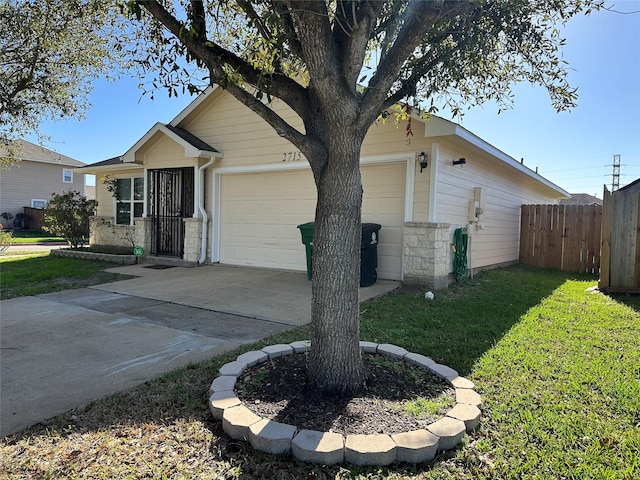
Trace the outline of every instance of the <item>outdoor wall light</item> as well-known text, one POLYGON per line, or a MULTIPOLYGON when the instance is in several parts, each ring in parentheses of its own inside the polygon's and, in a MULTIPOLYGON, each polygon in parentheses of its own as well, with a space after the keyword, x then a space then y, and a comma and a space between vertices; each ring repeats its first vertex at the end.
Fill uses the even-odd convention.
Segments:
POLYGON ((454 160, 453 163, 454 167, 456 165, 461 165, 466 164, 466 158, 459 158, 458 160, 454 160))
POLYGON ((423 150, 418 156, 419 163, 421 168, 420 171, 422 174, 423 169, 427 167, 428 165, 428 157, 427 155, 423 150))

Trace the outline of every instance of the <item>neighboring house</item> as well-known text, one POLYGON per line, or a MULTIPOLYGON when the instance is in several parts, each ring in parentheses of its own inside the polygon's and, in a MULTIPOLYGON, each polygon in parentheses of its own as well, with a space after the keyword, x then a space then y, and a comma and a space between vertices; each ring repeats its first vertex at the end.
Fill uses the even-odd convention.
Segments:
POLYGON ((618 191, 629 191, 640 192, 640 178, 639 178, 634 181, 619 189, 618 191))
POLYGON ((59 153, 20 139, 21 148, 16 155, 19 160, 16 164, 0 172, 0 212, 7 212, 14 216, 18 213, 23 213, 23 207, 43 208, 51 197, 52 193, 59 193, 74 190, 84 194, 85 184, 85 175, 74 170, 86 164, 59 153))
POLYGON ((603 201, 596 197, 588 194, 582 193, 575 194, 571 194, 571 197, 567 199, 561 199, 559 203, 561 205, 602 205, 603 201))
MULTIPOLYGON (((135 241, 149 255, 178 257, 190 262, 228 264, 305 271, 305 251, 297 225, 314 220, 316 190, 309 164, 296 148, 276 134, 268 124, 222 89, 213 87, 198 97, 169 124, 157 123, 123 155, 78 170, 97 175, 98 221, 94 224, 93 243, 123 243, 124 234, 135 224, 135 241), (117 202, 101 181, 106 174, 117 179, 122 195, 117 202)), ((364 142, 361 157, 363 192, 362 221, 382 224, 378 249, 378 278, 424 284, 437 288, 446 287, 452 269, 454 229, 466 226, 470 235, 468 265, 474 269, 518 262, 521 204, 555 203, 569 194, 459 125, 434 116, 428 122, 412 117, 414 137, 408 143, 404 127, 398 128, 393 121, 373 124, 364 142), (421 168, 419 158, 422 152, 428 157, 428 166, 421 168)), ((302 130, 302 123, 290 108, 276 100, 273 106, 277 113, 302 130)))

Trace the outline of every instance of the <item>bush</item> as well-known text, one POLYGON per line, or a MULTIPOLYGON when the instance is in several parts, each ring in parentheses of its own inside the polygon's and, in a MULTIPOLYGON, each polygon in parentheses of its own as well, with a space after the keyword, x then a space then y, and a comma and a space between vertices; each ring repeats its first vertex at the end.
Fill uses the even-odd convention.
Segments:
POLYGON ((69 244, 72 249, 77 249, 82 247, 88 243, 90 234, 89 219, 94 215, 98 205, 98 201, 88 199, 76 191, 70 191, 62 194, 53 194, 44 211, 44 218, 43 229, 47 232, 63 237, 69 244))
POLYGON ((3 252, 7 250, 11 243, 12 237, 12 232, 8 231, 5 231, 0 229, 0 254, 5 253, 3 252))

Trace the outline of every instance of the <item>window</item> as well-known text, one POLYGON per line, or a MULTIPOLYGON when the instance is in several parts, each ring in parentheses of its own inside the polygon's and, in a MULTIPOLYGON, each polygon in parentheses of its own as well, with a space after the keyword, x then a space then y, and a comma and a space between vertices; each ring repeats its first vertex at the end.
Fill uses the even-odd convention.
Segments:
POLYGON ((116 179, 119 197, 116 202, 116 224, 121 225, 132 225, 134 222, 134 218, 139 218, 143 216, 144 196, 144 183, 143 178, 116 179))
POLYGON ((47 201, 48 200, 40 199, 31 199, 31 208, 33 208, 42 209, 46 207, 47 201))
POLYGON ((66 183, 73 183, 73 171, 69 169, 63 169, 63 182, 66 183))

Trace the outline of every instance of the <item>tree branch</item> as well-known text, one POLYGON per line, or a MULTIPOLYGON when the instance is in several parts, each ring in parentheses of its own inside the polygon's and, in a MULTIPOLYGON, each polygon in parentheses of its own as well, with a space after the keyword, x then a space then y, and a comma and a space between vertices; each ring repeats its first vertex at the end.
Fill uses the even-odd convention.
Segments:
POLYGON ((325 0, 285 0, 294 18, 294 24, 301 44, 310 78, 310 88, 314 90, 325 114, 336 120, 344 121, 348 123, 355 121, 356 108, 347 108, 347 102, 356 98, 356 92, 346 84, 338 62, 339 56, 334 40, 325 0))
MULTIPOLYGON (((195 57, 199 58, 209 68, 212 80, 218 83, 226 76, 224 64, 228 64, 238 71, 250 84, 257 86, 259 78, 266 78, 269 85, 264 90, 283 100, 297 112, 305 124, 309 121, 310 109, 307 104, 307 96, 304 88, 293 80, 283 75, 273 74, 266 74, 248 65, 245 61, 212 42, 203 43, 189 36, 180 37, 182 24, 156 1, 147 1, 141 4, 152 16, 179 39, 195 57)), ((278 134, 305 152, 325 150, 321 143, 302 133, 290 125, 270 108, 245 89, 236 83, 229 81, 223 86, 227 91, 242 103, 263 118, 278 134)))
POLYGON ((272 5, 274 9, 278 14, 281 20, 281 26, 282 26, 288 41, 292 53, 299 58, 304 60, 304 54, 302 50, 302 47, 296 34, 294 25, 291 13, 283 2, 279 0, 272 0, 272 5))
POLYGON ((351 0, 343 0, 338 3, 336 17, 341 19, 339 26, 334 26, 334 41, 338 49, 343 74, 349 85, 355 88, 367 51, 368 43, 373 34, 378 16, 384 7, 385 2, 377 0, 365 0, 361 1, 351 0), (348 32, 345 27, 349 27, 348 32))
POLYGON ((212 78, 216 83, 220 83, 226 74, 224 66, 228 65, 237 72, 250 84, 272 95, 281 99, 291 107, 303 120, 308 113, 308 109, 304 108, 307 102, 304 87, 285 75, 274 73, 266 73, 255 68, 241 58, 213 42, 200 40, 190 36, 181 35, 182 24, 157 1, 145 1, 141 5, 159 22, 173 34, 188 48, 192 55, 199 59, 209 67, 212 78))
POLYGON ((371 122, 378 114, 379 106, 383 104, 388 92, 399 73, 403 64, 423 39, 423 38, 436 22, 456 17, 471 8, 471 2, 458 0, 441 0, 437 2, 426 2, 419 0, 412 0, 409 4, 403 19, 403 25, 387 54, 380 63, 364 94, 362 103, 363 107, 362 121, 371 122))

